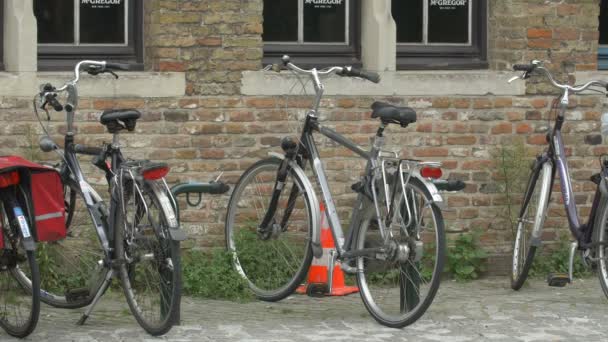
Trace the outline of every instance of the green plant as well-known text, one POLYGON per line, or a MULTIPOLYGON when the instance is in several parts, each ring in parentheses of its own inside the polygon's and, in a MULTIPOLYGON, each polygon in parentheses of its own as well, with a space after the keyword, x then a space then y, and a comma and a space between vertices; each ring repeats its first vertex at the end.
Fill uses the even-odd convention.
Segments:
MULTIPOLYGON (((538 250, 530 271, 530 276, 536 278, 546 278, 551 273, 569 273, 569 251, 570 245, 566 235, 562 235, 558 243, 551 246, 545 246, 538 250)), ((582 263, 580 253, 576 252, 573 267, 573 276, 580 278, 588 277, 592 275, 592 271, 582 263)))
POLYGON ((183 288, 185 293, 193 296, 214 299, 224 299, 240 301, 249 300, 254 297, 248 288, 248 284, 235 270, 232 264, 232 256, 228 251, 216 249, 211 253, 206 253, 199 251, 192 251, 184 255, 182 264, 183 280, 183 288))
POLYGON ((496 169, 491 171, 497 171, 497 176, 498 192, 504 194, 505 198, 504 204, 505 210, 502 215, 502 218, 508 220, 514 238, 515 231, 521 199, 525 190, 530 171, 530 159, 528 156, 528 150, 523 139, 516 138, 511 141, 499 144, 492 154, 493 161, 496 169))
POLYGON ((485 271, 485 262, 487 258, 487 253, 479 247, 479 232, 472 232, 468 234, 460 234, 454 241, 452 246, 448 248, 447 259, 447 271, 458 281, 467 281, 477 279, 481 272, 485 271))

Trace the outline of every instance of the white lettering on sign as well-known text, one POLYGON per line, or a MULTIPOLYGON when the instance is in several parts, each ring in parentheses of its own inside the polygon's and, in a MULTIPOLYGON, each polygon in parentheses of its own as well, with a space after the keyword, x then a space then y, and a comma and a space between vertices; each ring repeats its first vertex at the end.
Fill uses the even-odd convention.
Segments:
POLYGON ((466 5, 467 0, 431 0, 430 3, 431 6, 462 6, 466 5))
POLYGON ((305 4, 324 5, 342 5, 342 4, 344 0, 305 0, 305 4))
POLYGON ((117 5, 121 4, 121 1, 123 0, 81 0, 81 4, 101 5, 117 5))

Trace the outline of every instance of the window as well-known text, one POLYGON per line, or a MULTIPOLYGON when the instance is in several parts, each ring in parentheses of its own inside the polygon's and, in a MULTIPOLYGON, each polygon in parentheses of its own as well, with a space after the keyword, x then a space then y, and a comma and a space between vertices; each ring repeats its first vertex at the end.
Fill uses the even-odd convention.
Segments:
POLYGON ((135 69, 143 69, 143 0, 34 0, 34 13, 37 19, 38 27, 38 53, 40 70, 71 69, 77 61, 84 59, 98 59, 119 61, 131 63, 135 69))
POLYGON ((599 40, 598 63, 598 69, 608 69, 608 0, 601 0, 600 4, 599 25, 599 40))
POLYGON ((264 22, 263 26, 264 54, 264 63, 273 63, 284 54, 292 55, 298 64, 310 65, 359 64, 359 37, 357 16, 359 12, 357 0, 264 0, 264 22))
POLYGON ((427 69, 431 68, 454 69, 464 69, 483 68, 487 67, 486 52, 486 0, 392 0, 392 14, 397 26, 397 69, 427 69))

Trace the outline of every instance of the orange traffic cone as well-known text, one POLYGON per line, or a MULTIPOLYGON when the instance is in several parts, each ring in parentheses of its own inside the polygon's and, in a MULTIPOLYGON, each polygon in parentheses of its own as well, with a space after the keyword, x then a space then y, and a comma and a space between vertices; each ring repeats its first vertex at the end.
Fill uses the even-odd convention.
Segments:
POLYGON ((296 291, 298 294, 308 294, 312 296, 320 295, 339 296, 343 296, 360 291, 357 286, 346 286, 344 280, 344 275, 339 262, 335 262, 333 272, 331 286, 328 282, 329 264, 331 257, 332 250, 335 251, 335 246, 331 230, 328 224, 324 205, 320 204, 321 218, 321 246, 323 249, 323 255, 319 258, 313 258, 308 274, 307 284, 299 286, 296 291))

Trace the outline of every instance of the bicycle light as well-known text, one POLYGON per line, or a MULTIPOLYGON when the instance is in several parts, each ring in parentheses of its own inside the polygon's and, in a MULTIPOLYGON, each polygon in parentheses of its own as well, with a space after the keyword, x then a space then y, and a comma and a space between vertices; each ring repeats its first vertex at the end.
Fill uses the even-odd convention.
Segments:
POLYGON ((166 166, 161 166, 154 168, 147 169, 142 171, 142 177, 147 180, 157 180, 162 178, 166 176, 168 173, 170 169, 169 167, 165 165, 166 166))
POLYGON ((442 174, 442 170, 441 169, 436 167, 425 166, 420 169, 420 175, 424 178, 430 178, 437 179, 441 178, 442 174))
POLYGON ((0 188, 4 188, 9 186, 18 184, 20 180, 19 172, 17 171, 12 171, 14 172, 5 173, 0 175, 0 188))

